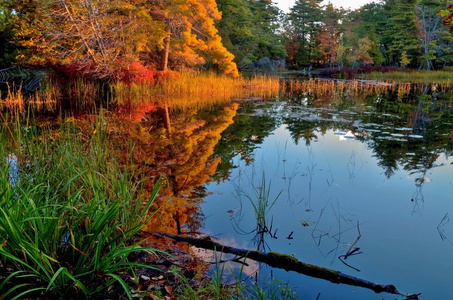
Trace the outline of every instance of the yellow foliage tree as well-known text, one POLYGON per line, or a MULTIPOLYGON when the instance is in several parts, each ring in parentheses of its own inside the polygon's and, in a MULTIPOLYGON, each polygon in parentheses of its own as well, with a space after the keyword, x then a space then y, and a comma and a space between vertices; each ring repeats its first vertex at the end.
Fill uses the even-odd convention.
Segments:
POLYGON ((160 47, 163 51, 160 64, 161 70, 166 71, 168 57, 171 55, 173 61, 179 64, 183 63, 192 66, 206 63, 208 61, 219 67, 224 73, 238 76, 237 66, 233 61, 234 57, 222 44, 221 39, 215 26, 215 21, 221 19, 221 15, 214 0, 171 0, 158 2, 153 7, 153 15, 165 20, 167 27, 167 36, 160 47))
POLYGON ((98 78, 111 77, 118 68, 127 68, 132 62, 150 63, 149 57, 155 56, 155 52, 164 50, 167 59, 170 52, 176 65, 184 64, 192 66, 210 61, 223 71, 234 76, 238 75, 236 66, 232 61, 234 57, 223 46, 214 23, 221 18, 214 0, 179 0, 159 1, 119 0, 106 1, 102 0, 54 0, 28 1, 12 0, 11 5, 16 13, 14 17, 15 33, 23 49, 19 57, 22 63, 37 65, 53 65, 70 64, 76 62, 98 78))

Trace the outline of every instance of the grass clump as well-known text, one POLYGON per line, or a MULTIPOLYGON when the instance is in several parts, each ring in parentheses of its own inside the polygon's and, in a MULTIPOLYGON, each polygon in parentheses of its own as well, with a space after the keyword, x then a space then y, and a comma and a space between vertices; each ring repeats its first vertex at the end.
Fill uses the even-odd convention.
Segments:
POLYGON ((135 182, 135 176, 106 153, 108 148, 104 143, 102 128, 102 120, 98 118, 95 133, 88 137, 78 133, 74 125, 67 122, 53 129, 6 119, 8 126, 1 128, 0 141, 3 146, 0 150, 0 272, 3 278, 0 282, 1 297, 16 299, 27 297, 85 298, 95 295, 112 293, 108 298, 115 298, 124 293, 131 299, 130 278, 127 273, 140 268, 151 267, 127 259, 131 253, 139 251, 153 252, 153 249, 145 249, 130 241, 151 217, 149 210, 157 193, 158 185, 150 195, 146 195, 142 182, 135 182))

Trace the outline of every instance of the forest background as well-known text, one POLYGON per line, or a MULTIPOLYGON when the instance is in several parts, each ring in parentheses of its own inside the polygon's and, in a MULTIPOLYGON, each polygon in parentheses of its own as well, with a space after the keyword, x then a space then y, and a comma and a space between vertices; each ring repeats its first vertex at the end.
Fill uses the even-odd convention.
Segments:
POLYGON ((98 0, 78 1, 66 0, 23 1, 15 0, 1 0, 0 7, 0 69, 15 65, 58 68, 66 73, 82 74, 96 79, 115 80, 151 80, 157 71, 177 70, 183 67, 212 68, 237 76, 239 68, 245 68, 251 63, 264 58, 280 60, 286 59, 288 69, 301 69, 315 67, 349 67, 378 66, 424 69, 428 70, 447 69, 453 65, 453 37, 450 31, 448 13, 449 2, 439 0, 388 0, 366 4, 359 9, 351 10, 335 7, 331 4, 321 5, 321 0, 297 0, 286 14, 269 0, 181 0, 159 1, 127 0, 102 1, 98 0))

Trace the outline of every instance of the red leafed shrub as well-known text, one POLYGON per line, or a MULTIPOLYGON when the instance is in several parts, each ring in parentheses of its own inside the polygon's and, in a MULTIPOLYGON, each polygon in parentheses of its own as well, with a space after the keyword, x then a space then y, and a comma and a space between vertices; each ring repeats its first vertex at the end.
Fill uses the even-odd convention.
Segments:
POLYGON ((115 79, 129 83, 135 82, 138 83, 155 83, 156 79, 156 71, 152 68, 145 66, 137 61, 128 62, 124 63, 119 61, 119 67, 118 73, 115 79))
POLYGON ((96 67, 92 60, 87 60, 85 61, 74 61, 68 64, 62 65, 57 68, 57 72, 58 74, 66 76, 70 78, 83 77, 99 78, 97 77, 99 76, 93 76, 98 73, 100 72, 98 71, 96 67))
POLYGON ((126 83, 138 82, 136 83, 154 83, 156 80, 156 72, 154 68, 145 66, 137 61, 129 61, 117 60, 115 65, 102 65, 96 64, 91 60, 87 60, 85 61, 74 61, 68 64, 63 65, 58 68, 57 73, 66 76, 70 78, 83 77, 90 79, 109 81, 123 81, 126 83))

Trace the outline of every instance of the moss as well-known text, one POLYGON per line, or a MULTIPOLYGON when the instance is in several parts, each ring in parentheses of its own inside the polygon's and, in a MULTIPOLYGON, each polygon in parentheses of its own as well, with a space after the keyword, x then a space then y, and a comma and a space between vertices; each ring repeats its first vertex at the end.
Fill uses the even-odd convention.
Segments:
POLYGON ((294 256, 271 251, 271 252, 268 253, 268 255, 270 259, 286 263, 300 263, 294 256))

